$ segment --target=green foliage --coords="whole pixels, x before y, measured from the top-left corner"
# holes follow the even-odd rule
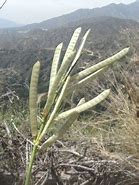
[[[40,62],[36,62],[34,66],[33,67],[31,79],[30,86],[29,100],[30,116],[31,128],[32,136],[35,137],[36,137],[38,129],[37,120],[37,92],[38,82],[39,76],[40,66]]]
[[[62,44],[58,45],[56,48],[53,60],[50,77],[50,82],[48,94],[45,106],[44,107],[42,116],[37,115],[37,92],[39,73],[40,67],[40,63],[38,62],[34,64],[32,74],[30,88],[29,102],[30,106],[30,119],[32,135],[34,139],[34,144],[30,161],[26,173],[26,178],[25,185],[29,185],[30,183],[31,174],[33,162],[37,153],[38,149],[45,147],[51,146],[56,140],[63,136],[65,132],[73,123],[77,118],[79,113],[83,112],[89,109],[98,104],[105,99],[109,95],[110,91],[109,89],[102,92],[98,96],[91,100],[87,102],[83,101],[75,107],[62,113],[59,113],[59,110],[69,89],[77,88],[76,86],[82,85],[89,80],[94,78],[108,69],[113,63],[118,61],[128,53],[129,49],[130,48],[126,48],[113,56],[105,60],[74,75],[73,74],[75,67],[80,56],[86,40],[90,30],[87,31],[83,37],[82,42],[77,49],[77,42],[82,28],[77,28],[74,33],[72,37],[60,67],[59,66],[61,56],[60,56],[62,48]],[[48,132],[49,127],[55,122],[62,119],[66,119],[65,120],[61,127],[55,130],[55,133],[51,136],[42,144],[43,139]],[[39,128],[38,129],[37,117],[39,117],[41,121]]]

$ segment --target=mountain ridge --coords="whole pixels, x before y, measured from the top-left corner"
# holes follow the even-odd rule
[[[73,12],[56,17],[46,20],[43,21],[39,23],[35,23],[24,26],[22,29],[34,29],[38,28],[47,29],[54,29],[62,26],[65,25],[85,19],[96,17],[108,16],[120,18],[125,19],[131,19],[137,21],[139,21],[139,2],[138,0],[134,2],[129,4],[121,4],[123,3],[118,4],[112,3],[108,5],[104,6],[100,8],[86,9],[79,9]]]

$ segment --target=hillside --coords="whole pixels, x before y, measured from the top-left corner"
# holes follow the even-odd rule
[[[139,185],[139,141],[138,97],[136,93],[138,78],[138,67],[134,65],[136,56],[139,55],[139,23],[135,20],[105,16],[93,17],[84,17],[84,18],[77,21],[67,23],[47,30],[42,27],[30,29],[0,29],[0,129],[0,159],[2,159],[0,165],[0,185],[24,184],[29,185],[39,184],[68,185],[82,184],[95,185],[126,185]],[[79,40],[75,49],[78,54],[78,47],[83,35],[87,29],[91,30],[79,60],[77,58],[76,68],[68,63],[71,61],[63,62],[63,69],[59,70],[60,65],[56,65],[57,61],[52,64],[55,47],[62,42],[64,46],[60,55],[60,61],[61,62],[70,39],[74,31],[77,27],[81,27],[82,31]],[[78,75],[73,75],[113,55],[124,48],[127,48],[121,54],[114,56],[115,64],[110,66],[113,68],[102,74],[107,67],[103,65],[107,61],[107,64],[114,60],[107,60],[97,67],[93,68],[93,74],[88,70]],[[40,61],[41,65],[38,88],[36,84],[38,80],[39,62],[37,62],[33,68],[33,76],[31,80],[32,67],[36,61]],[[118,62],[117,61],[122,54],[129,51],[127,55]],[[57,119],[61,114],[68,115],[63,119]],[[50,69],[53,64],[53,71],[50,80]],[[59,51],[57,51],[54,59],[59,58]],[[50,93],[48,92],[49,80],[51,86]],[[110,91],[109,98],[103,100]],[[72,45],[66,54],[71,52]],[[29,162],[29,170],[25,171]],[[32,129],[34,122],[36,129]],[[45,105],[47,99],[47,106],[43,108]],[[33,85],[30,89],[29,84]],[[63,138],[61,136],[65,134]]]
[[[41,82],[46,81],[45,86],[41,86],[39,92],[43,92],[47,88],[49,80],[50,62],[51,64],[54,49],[60,42],[64,41],[64,49],[65,49],[74,30],[76,27],[81,26],[84,34],[86,29],[91,28],[91,32],[87,40],[85,48],[86,49],[94,53],[94,56],[89,55],[85,49],[80,60],[80,65],[83,65],[83,62],[87,63],[90,65],[95,62],[98,62],[102,60],[124,48],[130,46],[131,51],[136,51],[139,55],[139,23],[131,20],[127,20],[109,17],[101,17],[99,18],[91,19],[87,19],[84,24],[82,21],[69,25],[69,27],[62,27],[54,30],[49,31],[45,31],[40,29],[32,31],[25,33],[20,33],[12,31],[1,32],[0,48],[0,68],[4,70],[8,68],[12,68],[17,74],[10,74],[14,76],[14,85],[18,82],[20,75],[20,84],[22,84],[22,88],[18,88],[10,83],[10,86],[6,85],[10,88],[15,89],[21,94],[26,96],[28,92],[27,87],[25,93],[25,84],[28,85],[30,77],[31,68],[35,61],[39,60],[45,68],[45,71],[42,66],[43,73],[42,71]],[[4,74],[1,73],[1,79],[3,79]],[[6,92],[5,86],[5,82],[3,82],[3,86]],[[17,90],[20,89],[20,91]]]
[[[23,33],[16,31],[5,30],[0,32],[1,37],[0,42],[0,47],[2,51],[3,49],[10,50],[12,49],[17,50],[26,50],[30,49],[33,50],[33,49],[37,50],[44,49],[53,50],[57,45],[58,44],[63,41],[64,42],[64,46],[66,47],[72,33],[73,33],[74,29],[78,27],[82,27],[83,31],[83,33],[86,29],[91,28],[91,32],[89,36],[88,41],[86,45],[89,49],[94,50],[98,52],[104,52],[109,50],[114,51],[123,47],[127,46],[135,45],[133,46],[138,46],[139,42],[139,23],[131,20],[122,19],[109,17],[98,17],[92,19],[92,18],[84,20],[79,21],[60,28],[55,29],[46,31],[41,29],[36,29]]]

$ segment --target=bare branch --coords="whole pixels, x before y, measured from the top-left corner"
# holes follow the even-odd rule
[[[1,10],[5,4],[6,4],[7,0],[5,0],[1,6],[0,7]]]

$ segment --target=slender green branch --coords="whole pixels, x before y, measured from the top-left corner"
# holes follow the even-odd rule
[[[31,157],[28,165],[26,171],[25,181],[25,185],[30,185],[31,183],[31,176],[33,164],[34,161],[37,153],[37,150],[38,146],[36,145],[34,145],[31,153]]]

